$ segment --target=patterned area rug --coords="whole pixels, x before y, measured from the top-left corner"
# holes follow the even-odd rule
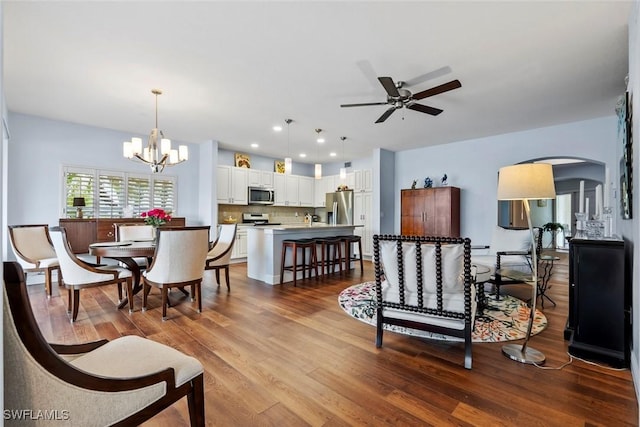
[[[504,294],[498,302],[491,296],[482,316],[476,316],[475,325],[472,335],[473,342],[499,342],[522,339],[526,334],[529,316],[529,309],[526,303],[516,298]],[[338,301],[342,309],[351,316],[375,327],[376,322],[375,293],[375,282],[366,282],[348,288],[342,291],[338,297]],[[447,336],[439,334],[391,325],[384,325],[385,330],[425,338],[454,341],[462,341],[461,338]],[[547,320],[543,313],[536,309],[532,331],[532,335],[538,334],[546,328]]]

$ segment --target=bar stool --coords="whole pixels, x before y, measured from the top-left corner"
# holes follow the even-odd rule
[[[294,286],[296,286],[297,278],[297,272],[302,270],[303,280],[306,276],[308,270],[310,278],[312,269],[315,270],[316,279],[318,277],[318,273],[317,266],[318,266],[316,249],[316,244],[314,239],[288,239],[283,241],[282,245],[281,266],[280,284],[283,284],[284,274],[285,270],[293,272],[293,280]],[[285,261],[287,252],[287,248],[291,248],[292,252],[292,265],[288,266],[285,266]],[[301,264],[297,264],[298,249],[301,249],[302,260]],[[308,248],[310,250],[310,256],[309,263],[306,262],[306,253]]]
[[[320,246],[320,259],[319,264],[322,276],[329,273],[329,267],[331,267],[331,273],[334,273],[336,265],[338,265],[341,274],[343,270],[342,265],[342,243],[340,237],[321,237],[315,239],[315,243]],[[325,271],[325,266],[326,268],[326,274]]]
[[[362,247],[361,236],[357,235],[346,235],[338,237],[344,243],[345,249],[345,267],[346,271],[349,271],[351,261],[360,261],[361,274],[363,274],[363,268]],[[352,244],[356,243],[358,244],[358,257],[350,255],[356,252],[352,252]]]

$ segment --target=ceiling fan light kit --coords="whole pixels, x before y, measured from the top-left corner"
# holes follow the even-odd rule
[[[388,119],[395,110],[405,107],[412,110],[435,116],[443,112],[444,110],[414,102],[416,101],[458,88],[462,86],[459,80],[454,80],[414,94],[405,88],[406,82],[402,81],[394,82],[393,78],[384,76],[386,77],[377,77],[387,94],[387,102],[382,102],[347,104],[341,104],[341,107],[353,107],[383,105],[391,105],[374,123],[381,123]]]
[[[151,130],[147,146],[143,150],[142,145],[142,139],[135,137],[123,143],[123,156],[128,159],[140,161],[149,165],[151,169],[152,173],[158,173],[163,171],[166,166],[172,166],[188,160],[188,147],[185,145],[180,145],[177,150],[171,148],[171,141],[165,138],[162,131],[158,129],[158,95],[162,94],[161,89],[152,89],[152,92],[155,96],[155,128]]]

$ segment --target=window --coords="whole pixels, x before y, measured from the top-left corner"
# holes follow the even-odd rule
[[[63,215],[75,218],[76,210],[73,206],[73,197],[84,197],[86,206],[83,210],[85,217],[114,218],[124,218],[125,208],[130,207],[133,212],[133,216],[139,216],[139,214],[152,208],[161,208],[175,215],[176,203],[176,177],[135,174],[124,172],[71,167],[64,167],[63,192],[64,197],[63,204],[64,208]]]

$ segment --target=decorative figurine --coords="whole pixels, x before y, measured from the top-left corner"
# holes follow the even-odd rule
[[[441,182],[442,186],[446,186],[448,185],[447,180],[448,178],[446,173],[445,173],[441,180]]]
[[[433,186],[433,182],[431,178],[427,177],[424,181],[424,188],[431,188]]]
[[[411,189],[416,189],[417,180],[413,180],[413,182],[411,186]]]

